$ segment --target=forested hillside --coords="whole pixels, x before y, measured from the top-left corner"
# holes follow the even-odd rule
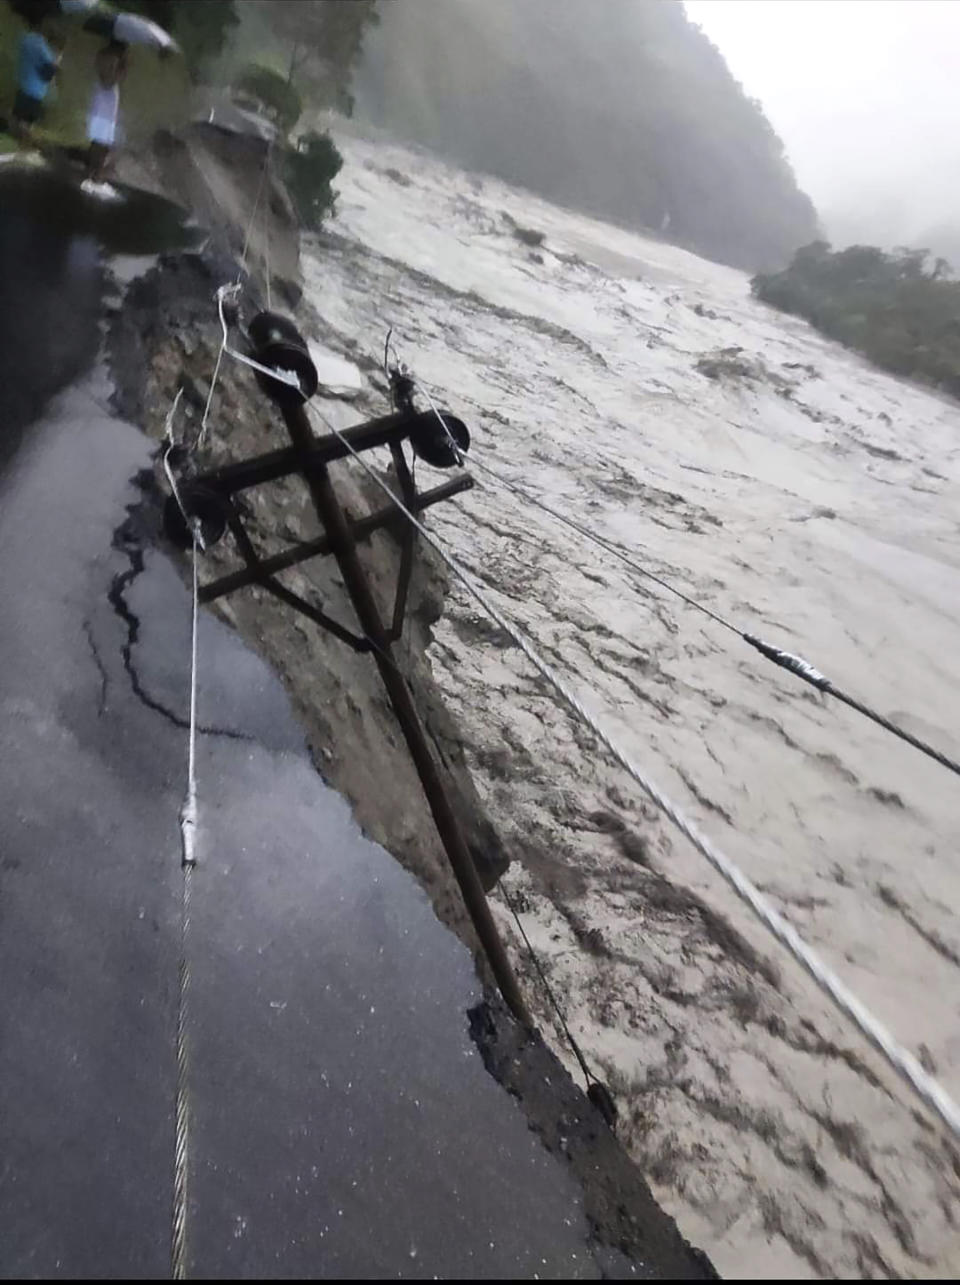
[[[788,269],[774,274],[760,274],[753,280],[753,292],[759,299],[803,317],[827,335],[863,353],[881,367],[899,375],[917,378],[960,397],[960,286],[946,260],[931,257],[928,250],[901,248],[888,252],[872,246],[852,246],[833,253],[826,242],[816,242],[798,251]]]
[[[413,4],[379,4],[380,25],[368,34],[354,88],[360,114],[405,137],[438,150],[465,165],[518,182],[550,198],[638,228],[652,228],[713,258],[754,269],[783,266],[795,249],[818,235],[813,204],[798,188],[780,142],[757,103],[747,97],[705,35],[689,21],[681,3],[661,0],[591,4],[576,0],[421,0]]]

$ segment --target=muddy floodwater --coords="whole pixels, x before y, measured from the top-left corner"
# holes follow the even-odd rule
[[[944,399],[878,372],[799,322],[751,301],[745,275],[564,210],[397,146],[347,138],[337,218],[307,258],[308,294],[327,324],[326,342],[378,354],[389,324],[404,360],[472,428],[477,457],[641,558],[649,568],[746,629],[807,658],[831,678],[955,757],[960,753],[960,409]],[[726,1275],[945,1274],[960,1267],[960,1161],[955,1150],[704,864],[655,814],[465,594],[456,591],[438,628],[432,665],[460,722],[486,800],[517,861],[509,880],[578,1034],[622,1097],[625,1137],[667,1207]],[[878,729],[769,666],[749,648],[480,475],[476,490],[431,512],[429,523],[631,753],[744,869],[868,1005],[955,1095],[960,1094],[960,878],[956,861],[960,780]]]

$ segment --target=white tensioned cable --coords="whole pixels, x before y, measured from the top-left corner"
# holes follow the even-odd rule
[[[198,624],[198,549],[202,546],[198,522],[192,525],[193,538],[192,559],[193,603],[192,610],[191,665],[187,791],[181,815],[181,827],[183,846],[183,863],[185,868],[195,866],[195,837],[197,818],[196,748],[197,716]]]
[[[175,1113],[174,1189],[171,1252],[173,1279],[185,1279],[187,1271],[187,1228],[190,1155],[189,1143],[190,1121],[188,1041],[188,1006],[190,983],[188,948],[192,878],[196,862],[197,797],[196,764],[198,638],[198,551],[201,537],[194,523],[192,553],[192,624],[189,733],[187,789],[180,813],[182,886],[180,954],[178,968],[178,1003],[176,1045],[177,1071]]]
[[[268,311],[272,311],[272,288],[270,220],[271,212],[269,196],[264,205],[263,215],[264,223],[264,261],[266,296],[267,307]],[[270,161],[270,152],[269,147],[265,165],[265,169],[269,167]]]
[[[183,392],[180,387],[164,421],[168,445],[161,462],[183,518],[192,535],[192,607],[190,696],[187,787],[180,813],[182,886],[180,951],[178,967],[178,1002],[176,1044],[177,1074],[175,1102],[175,1142],[171,1261],[173,1279],[187,1278],[187,1229],[190,1156],[189,1144],[190,1124],[188,1039],[188,1006],[190,983],[188,948],[192,878],[196,863],[197,801],[196,759],[199,602],[198,550],[205,546],[199,521],[188,516],[169,458],[176,444],[172,427]],[[210,410],[225,353],[254,368],[299,388],[299,381],[289,373],[270,369],[231,349],[223,304],[227,296],[236,297],[242,288],[239,276],[236,284],[220,286],[216,295],[222,338],[196,445],[202,444],[206,434]],[[246,271],[246,254],[263,187],[267,166],[266,159],[244,243],[241,273]]]
[[[223,310],[223,301],[227,294],[235,298],[239,293],[241,286],[239,280],[232,285],[223,285],[218,288],[216,298],[222,334],[221,341],[208,394],[201,420],[201,425],[197,440],[197,447],[204,443],[206,436],[209,416],[215,392],[218,382],[223,359],[229,340],[229,334]]]
[[[779,913],[732,860],[708,839],[611,737],[595,717],[525,637],[485,596],[468,572],[441,545],[352,446],[348,439],[330,423],[326,426],[449,567],[486,613],[508,634],[536,668],[664,814],[721,875],[759,919],[788,950],[839,1009],[847,1015],[923,1102],[940,1117],[954,1136],[960,1140],[960,1107],[937,1080],[928,1074],[914,1056],[904,1048]]]
[[[168,444],[162,458],[162,466],[181,514],[188,530],[193,526],[186,512],[176,478],[169,461],[171,453],[176,449],[177,444],[174,438],[172,425],[175,414],[184,390],[180,388],[165,420],[165,428]]]
[[[300,391],[300,383],[295,373],[266,366],[231,347],[229,343],[229,328],[224,313],[224,304],[227,297],[236,298],[242,288],[239,282],[220,286],[215,294],[222,335],[220,346],[197,440],[197,446],[202,445],[206,438],[209,416],[215,391],[218,383],[223,358],[226,354],[243,364],[280,382],[288,385]]]
[[[246,230],[241,256],[241,270],[236,283],[239,287],[242,275],[248,274],[247,256],[253,229],[260,203],[264,190],[275,138],[271,137],[268,143],[261,169],[260,178],[253,206]],[[266,233],[269,237],[269,228]]]
[[[215,366],[210,388],[201,421],[201,426],[196,445],[200,447],[205,441],[210,410],[219,378],[223,357],[227,353],[239,360],[286,382],[280,372],[270,371],[242,355],[231,350],[229,346],[228,328],[223,313],[223,301],[226,296],[237,297],[242,290],[243,276],[248,275],[247,256],[253,230],[266,181],[273,143],[271,138],[265,154],[255,199],[247,225],[240,260],[240,269],[235,282],[226,284],[218,288],[216,295],[222,333],[222,339]],[[269,226],[266,224],[266,236],[269,241]]]
[[[199,608],[198,551],[204,544],[199,522],[189,518],[168,458],[175,446],[173,423],[182,394],[180,389],[166,417],[165,428],[168,445],[162,460],[164,470],[186,526],[192,533],[192,596],[191,663],[187,787],[180,813],[182,885],[176,1043],[175,1140],[173,1209],[171,1243],[171,1265],[173,1279],[185,1279],[187,1272],[187,1220],[190,1153],[189,1148],[188,1005],[190,982],[188,941],[193,870],[196,864],[197,796],[196,763],[198,643]]]

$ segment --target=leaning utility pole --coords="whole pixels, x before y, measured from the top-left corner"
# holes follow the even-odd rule
[[[519,1023],[534,1026],[493,917],[463,831],[408,684],[395,659],[392,645],[401,637],[415,546],[415,528],[404,520],[396,597],[390,627],[385,626],[355,542],[377,528],[396,525],[398,510],[393,506],[352,523],[345,515],[328,472],[331,461],[381,445],[390,446],[405,507],[413,514],[474,484],[467,475],[419,495],[402,451],[404,439],[433,463],[454,464],[458,458],[438,433],[437,417],[416,412],[408,398],[396,413],[358,425],[342,434],[316,438],[305,410],[306,400],[317,390],[317,376],[303,339],[290,321],[273,313],[259,313],[248,328],[254,355],[260,364],[259,383],[281,409],[292,446],[183,480],[166,508],[168,533],[185,545],[192,539],[181,510],[200,523],[207,544],[229,529],[246,566],[200,589],[200,601],[211,601],[248,584],[259,585],[359,651],[371,651],[412,758],[439,835],[482,949],[503,997]],[[258,556],[232,498],[240,491],[294,474],[303,476],[325,534],[320,538],[264,560]],[[276,572],[312,557],[333,554],[361,629],[358,635],[275,580]],[[464,425],[446,413],[443,419],[470,441]],[[270,377],[266,369],[288,372],[284,382]],[[298,376],[299,389],[289,383],[290,371]]]

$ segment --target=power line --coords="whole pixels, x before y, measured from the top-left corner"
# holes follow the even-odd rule
[[[588,1098],[599,1111],[611,1129],[615,1128],[618,1112],[614,1099],[608,1087],[592,1071],[578,1042],[570,1030],[566,1015],[547,976],[539,957],[529,938],[505,881],[501,879],[498,888],[511,913],[548,1000],[553,1009],[562,1032],[583,1074]]]
[[[494,470],[471,454],[468,460],[456,443],[428,390],[422,389],[431,407],[444,430],[459,462],[478,469],[533,506],[540,509],[582,537],[595,544],[621,561],[633,572],[649,580],[738,637],[770,661],[826,695],[830,695],[954,773],[960,776],[960,763],[839,687],[802,657],[781,649],[742,629],[731,621],[637,562],[609,540],[550,505],[538,496]]]
[[[596,1079],[578,1043],[570,1031],[565,1013],[547,977],[538,955],[529,938],[520,917],[513,897],[501,878],[498,888],[513,918],[538,977],[563,1033],[579,1065],[588,1086]]]
[[[770,932],[775,935],[838,1008],[852,1020],[920,1099],[942,1119],[952,1134],[960,1139],[960,1109],[946,1091],[890,1033],[817,955],[729,857],[713,844],[614,740],[595,717],[526,638],[485,596],[470,575],[424,526],[333,424],[325,423],[349,453],[448,566],[486,613],[509,635],[534,666],[664,814],[721,875]],[[834,691],[832,684],[804,660],[761,643],[667,582],[640,567],[609,542],[563,515],[562,520],[677,596],[733,632],[774,662],[823,690]],[[558,512],[488,469],[486,470],[527,499],[557,517]],[[438,409],[430,402],[461,464],[464,460]],[[228,351],[222,293],[217,293],[224,336],[222,351]],[[960,774],[960,766],[933,751],[934,756]],[[590,1074],[585,1058],[580,1065],[586,1077]],[[910,739],[927,753],[931,748]],[[901,730],[890,724],[889,729],[901,736]],[[519,925],[529,949],[534,950]]]
[[[594,543],[623,562],[630,570],[654,583],[724,628],[742,638],[743,634],[735,625],[715,611],[635,561],[609,540],[576,521],[502,475],[478,459],[471,453],[469,460],[464,459],[464,464],[479,469],[509,490],[545,512],[582,537]]]

